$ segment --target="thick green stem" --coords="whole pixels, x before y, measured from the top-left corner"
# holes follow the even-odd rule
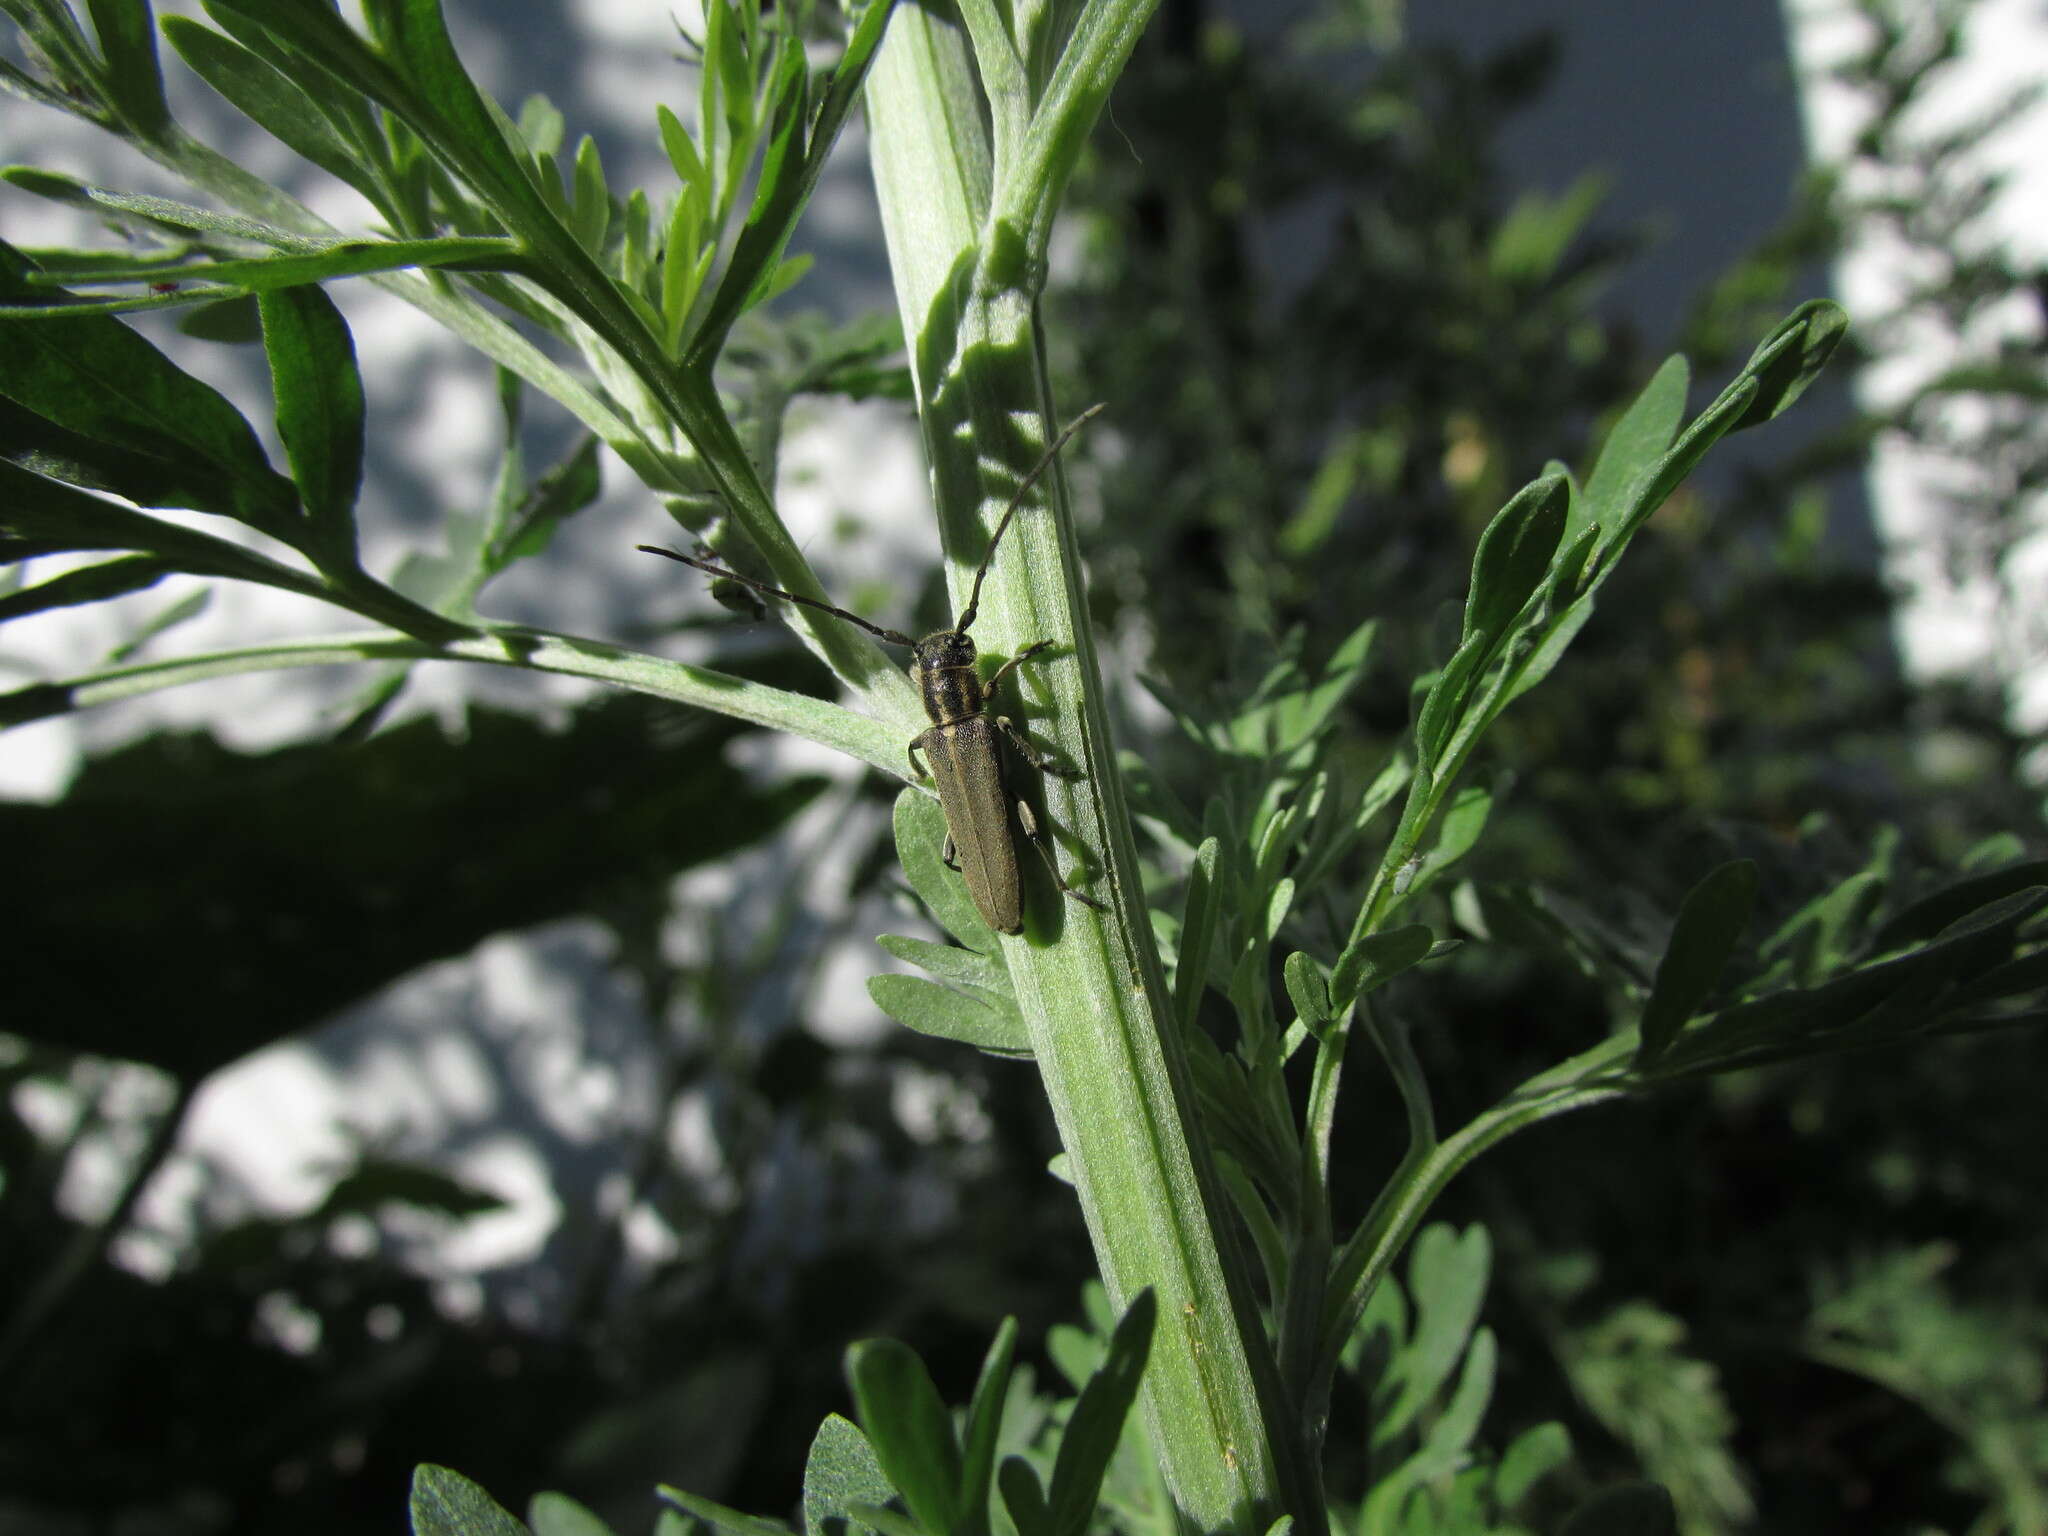
[[[1284,1512],[1310,1533],[1324,1526],[1321,1498],[1280,1402],[1278,1378],[1230,1230],[1220,1224],[1228,1207],[1193,1115],[1194,1099],[1152,937],[1105,711],[1060,475],[1048,474],[1050,508],[1024,507],[987,579],[975,638],[985,651],[1007,656],[1040,639],[1054,642],[1022,683],[1033,733],[1058,760],[1084,769],[1084,780],[1044,780],[1045,807],[1063,865],[1080,858],[1079,882],[1109,908],[1102,916],[1071,903],[1040,903],[1006,957],[1107,1289],[1119,1307],[1150,1285],[1162,1307],[1143,1396],[1153,1436],[1181,1514],[1200,1531],[1260,1531]],[[993,156],[960,104],[972,81],[963,38],[923,8],[900,8],[867,87],[875,171],[955,594],[970,580],[1005,501],[1073,405],[1054,415],[1034,302],[1043,262],[989,203]]]

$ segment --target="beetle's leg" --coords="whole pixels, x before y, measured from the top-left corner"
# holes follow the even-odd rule
[[[919,761],[920,744],[923,740],[923,734],[909,742],[907,749],[908,759],[913,773],[919,781],[927,780],[931,777],[928,771]]]
[[[1100,912],[1109,910],[1103,904],[1070,884],[1062,874],[1041,833],[1034,814],[1028,804],[1020,798],[1014,802],[1020,825],[1026,836],[1044,859],[1056,885],[1066,896]]]
[[[961,873],[960,865],[957,861],[957,847],[950,831],[948,831],[944,839],[941,852],[942,862],[950,869],[956,873]]]
[[[1032,744],[1019,728],[1006,716],[992,716],[992,723],[1008,739],[1015,750],[1038,772],[1064,779],[1074,779],[1086,777],[1080,770],[1066,767],[1055,763]]]
[[[1003,678],[1026,660],[1052,646],[1054,642],[1048,639],[1036,642],[1024,648],[1002,665],[991,677],[985,686],[988,692],[992,694]]]

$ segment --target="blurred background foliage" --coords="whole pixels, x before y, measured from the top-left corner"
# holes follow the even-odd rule
[[[12,893],[9,1032],[0,1038],[0,1532],[390,1529],[414,1462],[457,1465],[516,1509],[535,1488],[566,1488],[629,1531],[647,1528],[657,1480],[751,1509],[787,1509],[820,1413],[845,1406],[840,1346],[878,1332],[910,1340],[956,1398],[1006,1312],[1029,1344],[1076,1310],[1089,1261],[1030,1070],[902,1032],[830,1050],[805,1026],[836,938],[868,936],[800,858],[744,865],[765,924],[671,903],[675,875],[772,837],[823,785],[734,767],[735,726],[615,700],[551,726],[474,708],[459,734],[421,718],[360,742],[242,756],[200,735],[158,735],[91,764],[59,804],[0,806],[0,839],[36,880]],[[1097,621],[1182,697],[1241,697],[1290,635],[1317,655],[1376,613],[1391,655],[1351,704],[1355,762],[1377,762],[1410,717],[1408,679],[1439,661],[1476,534],[1506,494],[1555,458],[1578,464],[1662,351],[1603,310],[1603,295],[1648,236],[1604,220],[1599,179],[1516,195],[1496,149],[1548,78],[1558,42],[1538,37],[1486,58],[1400,44],[1385,7],[1332,0],[1256,44],[1196,0],[1166,0],[1071,207],[1078,256],[1046,302],[1067,400],[1112,402],[1110,425],[1078,445],[1100,514],[1084,535]],[[1579,1488],[1642,1474],[1667,1484],[1690,1531],[2048,1531],[2048,1410],[2043,1401],[2041,1037],[2025,1031],[1748,1074],[1543,1128],[1456,1185],[1442,1215],[1492,1233],[1493,1436],[1568,1424]],[[1836,394],[1831,426],[1685,489],[1655,522],[1563,672],[1495,731],[1496,811],[1470,873],[1575,894],[1589,919],[1629,930],[1730,856],[1762,862],[1761,928],[1882,853],[1906,871],[2040,842],[2003,678],[1923,686],[1902,675],[1857,475],[1872,442],[1897,433],[1955,458],[1954,560],[1998,572],[2022,530],[2012,509],[2043,480],[2041,274],[1957,237],[1994,194],[1960,159],[1984,132],[1914,138],[1907,109],[1956,52],[1967,5],[1930,28],[1866,0],[1872,46],[1845,71],[1872,104],[1857,158],[1899,171],[1876,195],[1852,165],[1815,168],[1773,236],[1701,294],[1679,345],[1711,381],[1873,224],[1946,259],[1896,315],[1856,315],[1852,340],[1878,357],[1925,311],[1964,331],[1996,306],[2033,305],[2034,336],[1878,415]],[[137,1198],[207,1075],[494,933],[580,915],[601,921],[658,1065],[651,1130],[616,1147],[620,1200],[567,1215],[547,1308],[457,1310],[405,1261],[393,1229],[450,1230],[492,1196],[370,1143],[315,1208],[277,1220],[223,1215],[147,1279],[114,1259]],[[1603,995],[1565,963],[1474,944],[1399,1001],[1454,1112],[1602,1034]],[[1392,1089],[1358,1072],[1338,1128],[1353,1215],[1400,1156]],[[1365,1402],[1340,1393],[1329,1437],[1332,1492],[1362,1499],[1378,1475]],[[128,1168],[89,1220],[59,1195],[76,1156],[116,1127]],[[884,818],[847,805],[844,823],[878,839],[854,864],[849,897],[894,889]],[[1176,744],[1131,692],[1124,739],[1173,784]],[[650,1209],[678,1238],[665,1261],[629,1264],[623,1212]],[[720,643],[786,687],[816,673],[750,631]],[[125,1115],[110,1058],[159,1068],[166,1105]],[[702,1108],[710,1152],[679,1167],[667,1129],[685,1103]],[[84,1105],[58,1138],[27,1106],[51,1082]]]

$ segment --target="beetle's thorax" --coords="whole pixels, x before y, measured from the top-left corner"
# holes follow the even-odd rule
[[[917,645],[915,675],[924,709],[934,725],[942,726],[982,714],[985,708],[985,695],[976,666],[978,651],[970,636],[958,631],[941,631],[924,637]]]

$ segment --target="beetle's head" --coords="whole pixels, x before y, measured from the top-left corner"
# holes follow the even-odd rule
[[[974,666],[978,653],[975,644],[969,635],[959,630],[946,630],[927,635],[918,641],[915,654],[919,668],[925,672]]]

